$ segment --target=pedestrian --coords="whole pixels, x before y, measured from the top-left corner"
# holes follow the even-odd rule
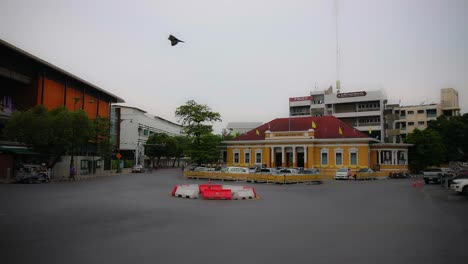
[[[74,166],[75,165],[71,165],[70,170],[70,180],[76,181],[75,174],[76,176],[76,170]]]

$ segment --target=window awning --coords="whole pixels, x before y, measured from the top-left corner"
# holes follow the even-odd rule
[[[10,154],[25,155],[37,155],[39,154],[32,151],[28,148],[23,146],[0,146],[0,153]]]

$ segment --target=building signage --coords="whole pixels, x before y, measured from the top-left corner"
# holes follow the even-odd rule
[[[337,96],[338,98],[342,98],[355,97],[365,96],[368,94],[364,91],[361,91],[357,92],[342,93],[338,93]]]
[[[289,98],[289,102],[304,101],[310,101],[312,100],[312,96],[306,96],[302,97],[295,97]]]

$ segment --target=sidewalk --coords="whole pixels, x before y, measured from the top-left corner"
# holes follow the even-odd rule
[[[105,171],[101,174],[94,174],[80,175],[76,175],[75,177],[75,181],[78,181],[89,180],[104,177],[106,177],[123,174],[131,173],[131,168],[125,168],[120,172],[116,172],[116,170],[113,170]],[[50,182],[59,182],[70,181],[70,180],[69,176],[63,176],[59,177],[53,177]]]

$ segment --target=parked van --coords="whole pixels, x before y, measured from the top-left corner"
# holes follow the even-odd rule
[[[221,169],[221,172],[228,173],[232,173],[245,174],[249,174],[249,170],[248,168],[238,167],[225,167]]]

